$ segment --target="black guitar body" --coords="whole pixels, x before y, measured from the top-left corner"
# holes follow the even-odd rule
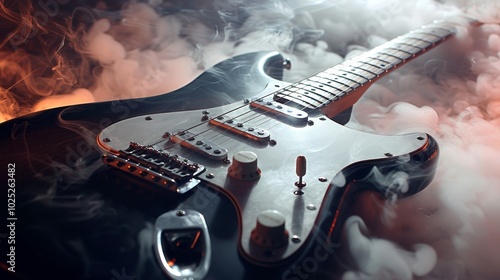
[[[8,243],[9,238],[1,239],[1,263],[4,276],[15,279],[168,279],[155,256],[154,243],[155,220],[168,211],[191,210],[201,213],[206,221],[211,243],[211,262],[205,279],[303,279],[304,274],[311,279],[317,279],[318,267],[311,267],[312,259],[319,265],[318,254],[333,259],[335,246],[350,203],[358,191],[373,190],[387,195],[388,188],[370,180],[374,165],[382,174],[391,174],[395,171],[409,173],[409,190],[400,193],[396,190],[396,196],[406,196],[418,192],[429,183],[435,172],[438,150],[436,141],[430,136],[417,136],[425,143],[409,152],[403,162],[397,152],[377,160],[364,160],[342,167],[346,184],[338,187],[329,175],[322,205],[317,205],[318,211],[309,235],[303,237],[300,249],[283,260],[267,265],[246,256],[241,244],[242,210],[230,190],[219,190],[217,184],[203,181],[185,194],[177,194],[150,187],[147,182],[106,165],[101,160],[103,150],[96,140],[104,129],[117,122],[141,116],[172,112],[176,116],[181,116],[179,112],[216,108],[254,97],[282,77],[283,58],[277,53],[255,53],[235,57],[219,64],[203,74],[184,88],[171,93],[148,98],[97,103],[52,109],[8,121],[0,125],[1,172],[3,198],[15,192],[15,206],[11,215],[4,206],[1,213],[9,213],[11,220],[1,219],[15,224],[15,244]],[[8,185],[8,168],[15,169],[15,185]],[[329,119],[313,120],[340,129],[344,128]],[[11,228],[2,228],[1,232],[12,235]],[[5,252],[13,252],[15,257],[6,256]],[[291,127],[295,131],[309,127]],[[14,266],[15,272],[7,271]],[[199,177],[205,178],[207,171]]]

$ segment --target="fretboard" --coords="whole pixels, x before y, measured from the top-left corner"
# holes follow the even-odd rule
[[[445,22],[434,22],[385,43],[371,50],[354,57],[330,68],[318,74],[291,85],[275,93],[274,99],[283,103],[292,104],[308,111],[319,110],[328,117],[332,117],[353,105],[374,81],[398,67],[445,41],[455,33],[456,24]]]

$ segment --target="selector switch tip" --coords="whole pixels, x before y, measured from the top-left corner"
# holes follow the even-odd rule
[[[241,151],[234,154],[232,163],[228,170],[228,173],[231,178],[239,180],[254,180],[259,178],[261,172],[258,167],[257,160],[258,159],[256,154],[252,152],[248,151]]]

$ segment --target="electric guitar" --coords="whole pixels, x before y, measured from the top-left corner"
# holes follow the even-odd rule
[[[450,38],[454,34],[455,25],[447,22],[434,22],[292,85],[280,80],[289,62],[278,53],[254,53],[238,56],[220,63],[180,90],[154,97],[63,107],[30,114],[1,124],[2,181],[9,199],[7,213],[7,238],[0,242],[2,270],[9,277],[23,279],[292,279],[313,278],[323,260],[335,258],[342,226],[354,197],[362,191],[373,191],[391,199],[409,196],[423,190],[434,177],[439,151],[436,140],[425,133],[391,136],[368,134],[343,126],[352,106],[372,83],[389,72]]]

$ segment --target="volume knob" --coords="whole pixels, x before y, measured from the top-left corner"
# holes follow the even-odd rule
[[[241,151],[233,154],[233,161],[231,166],[229,167],[228,172],[229,176],[235,179],[240,180],[250,180],[259,179],[261,171],[258,167],[257,162],[257,156],[255,153],[248,151]]]
[[[277,248],[285,246],[288,242],[288,237],[289,235],[285,228],[285,218],[279,211],[273,210],[267,210],[262,212],[258,215],[257,220],[256,227],[252,230],[250,239],[252,243],[261,247],[268,248]]]

